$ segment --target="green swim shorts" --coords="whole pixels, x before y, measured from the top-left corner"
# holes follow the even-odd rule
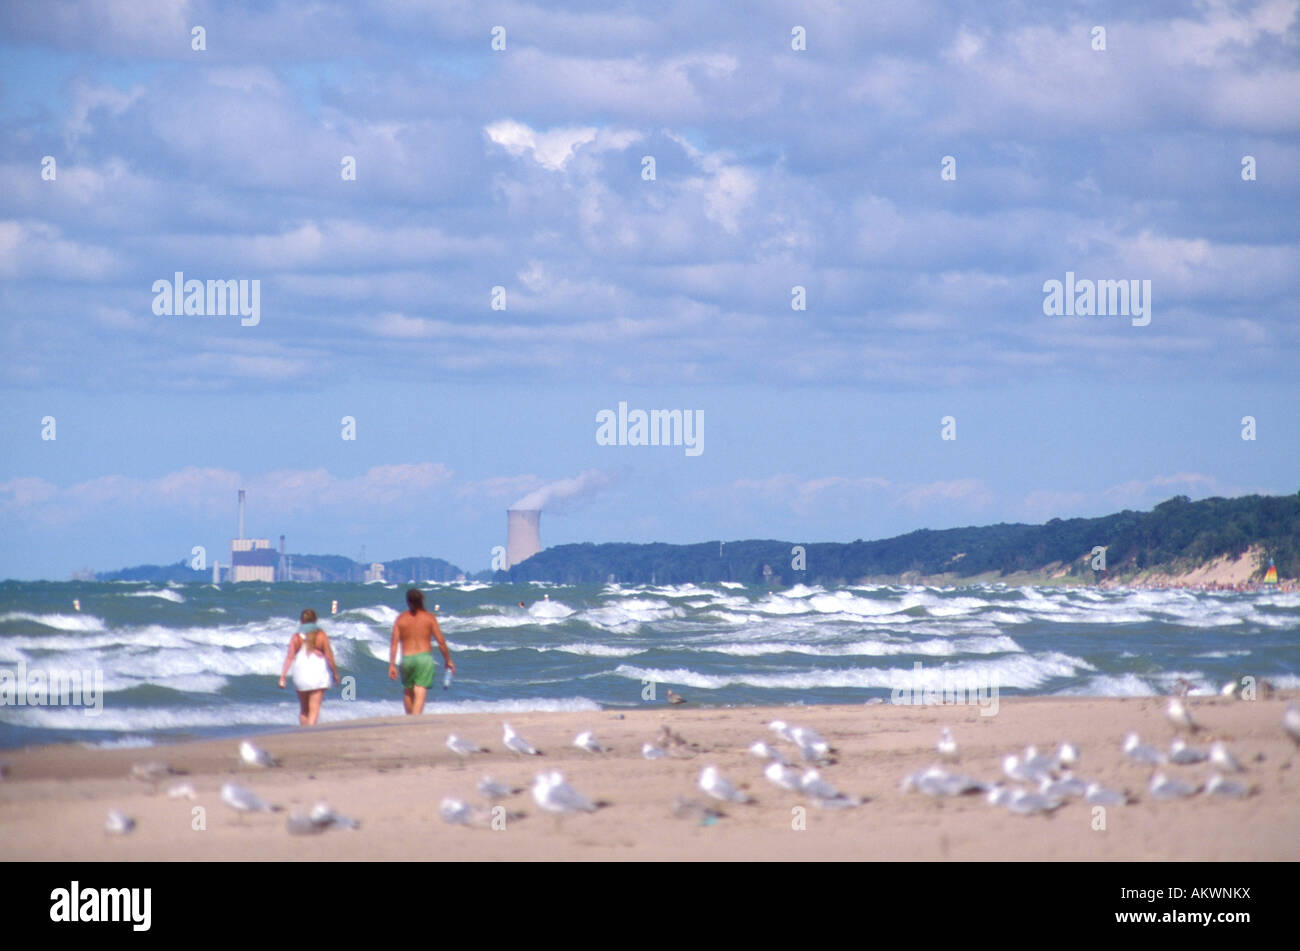
[[[401,663],[402,684],[404,688],[421,687],[432,688],[435,682],[436,666],[432,652],[428,651],[404,656]]]

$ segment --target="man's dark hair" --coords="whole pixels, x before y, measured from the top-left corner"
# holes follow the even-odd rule
[[[424,609],[424,601],[422,592],[418,589],[413,588],[406,591],[406,601],[412,614]]]

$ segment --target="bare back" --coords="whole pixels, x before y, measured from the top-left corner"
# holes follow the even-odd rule
[[[415,614],[405,610],[394,623],[394,632],[400,644],[403,656],[432,651],[434,639],[442,643],[442,636],[434,615],[427,611],[422,610]]]

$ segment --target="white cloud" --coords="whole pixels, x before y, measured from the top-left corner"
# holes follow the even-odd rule
[[[486,126],[484,130],[490,140],[502,147],[513,156],[520,157],[529,154],[539,165],[552,171],[561,171],[580,146],[595,141],[598,130],[594,127],[555,128],[543,133],[537,132],[525,124],[508,119],[503,119]]]

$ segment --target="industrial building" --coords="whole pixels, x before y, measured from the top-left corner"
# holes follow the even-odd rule
[[[506,553],[507,567],[513,567],[542,550],[540,538],[540,510],[507,509],[507,538]]]
[[[273,549],[268,538],[245,538],[245,490],[238,491],[238,537],[231,540],[230,553],[230,564],[225,573],[224,580],[235,582],[256,581],[273,582],[287,576],[287,566],[284,551],[284,536],[280,536],[280,552]],[[222,581],[220,565],[214,565],[214,581]],[[286,573],[277,576],[277,568]]]

